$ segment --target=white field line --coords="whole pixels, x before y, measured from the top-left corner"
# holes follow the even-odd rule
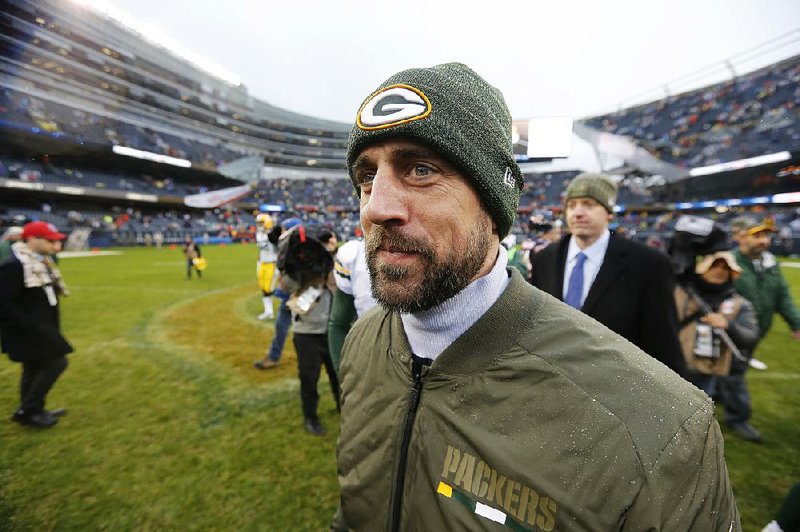
[[[58,258],[77,258],[84,257],[101,256],[120,255],[123,253],[120,251],[69,251],[58,253]]]

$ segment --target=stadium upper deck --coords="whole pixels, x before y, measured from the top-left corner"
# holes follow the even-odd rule
[[[249,95],[244,85],[236,85],[207,73],[105,16],[70,2],[15,0],[1,0],[0,5],[0,86],[5,112],[1,118],[6,128],[50,134],[61,134],[63,141],[124,145],[186,159],[209,168],[249,154],[262,154],[267,164],[342,170],[348,125],[290,112],[270,105]]]
[[[733,79],[613,113],[586,119],[584,123],[590,127],[631,138],[663,160],[689,168],[707,166],[782,151],[800,151],[800,54]]]

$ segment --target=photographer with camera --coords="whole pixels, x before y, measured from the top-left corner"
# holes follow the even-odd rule
[[[676,288],[675,293],[677,311],[680,324],[680,339],[687,368],[686,378],[708,394],[713,396],[715,386],[724,409],[726,422],[734,433],[748,441],[761,442],[761,437],[758,431],[749,424],[751,413],[749,394],[744,376],[751,353],[759,338],[759,331],[753,306],[750,302],[735,292],[732,282],[742,273],[731,251],[717,251],[700,257],[695,267]],[[722,330],[726,333],[732,345],[722,338]]]
[[[281,272],[281,289],[291,295],[285,304],[291,311],[294,328],[293,340],[297,356],[300,391],[305,428],[311,435],[322,436],[326,432],[318,417],[317,410],[319,398],[317,387],[321,365],[325,367],[337,409],[339,405],[339,385],[328,348],[327,331],[333,291],[337,290],[332,276],[333,262],[332,253],[336,250],[337,240],[333,232],[324,230],[314,234],[303,225],[299,225],[281,235],[278,247],[277,265]]]

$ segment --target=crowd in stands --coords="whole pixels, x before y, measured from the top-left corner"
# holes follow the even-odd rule
[[[157,232],[164,243],[181,243],[187,233],[200,240],[251,241],[255,233],[257,208],[240,208],[226,206],[210,210],[127,207],[89,207],[53,201],[23,206],[0,202],[0,233],[12,225],[21,225],[28,221],[39,220],[50,222],[67,232],[89,228],[98,246],[148,244]],[[358,202],[347,180],[302,180],[277,180],[267,195],[261,195],[262,187],[255,191],[253,198],[286,209],[275,214],[277,220],[296,216],[307,224],[332,228],[343,241],[360,235],[359,214],[356,206],[343,209],[333,208],[324,199],[326,191],[335,191],[351,203]],[[615,232],[665,250],[677,219],[683,213],[674,211],[657,213],[640,211],[629,211],[618,214],[609,226]],[[759,209],[756,216],[773,218],[779,231],[773,239],[773,250],[780,255],[795,255],[800,253],[800,209],[788,206],[783,208]],[[520,212],[512,229],[517,243],[536,239],[543,221],[553,223],[559,216],[559,212],[545,211]],[[711,218],[723,225],[742,213],[741,209],[722,212],[711,211],[690,213]]]
[[[147,96],[162,95],[180,103],[226,117],[232,120],[273,130],[284,134],[271,137],[275,140],[285,141],[293,136],[310,136],[341,140],[347,137],[346,132],[301,126],[255,115],[245,106],[238,103],[247,93],[240,87],[222,88],[204,83],[199,74],[196,78],[185,76],[164,64],[159,64],[129,50],[121,53],[112,43],[98,41],[98,33],[91,35],[76,27],[69,27],[77,22],[55,11],[43,12],[33,2],[20,1],[9,4],[0,18],[0,27],[7,39],[12,39],[23,50],[48,53],[49,59],[68,61],[62,66],[69,67],[59,74],[73,74],[65,70],[79,70],[100,76],[111,85],[103,88],[111,92],[123,92],[126,97],[158,106],[163,102],[147,100]],[[75,65],[84,66],[88,69],[74,69]]]
[[[135,53],[118,51],[112,44],[97,42],[98,32],[91,36],[78,28],[69,28],[77,22],[57,11],[44,13],[31,2],[11,2],[0,16],[0,121],[2,125],[58,135],[65,141],[116,144],[183,159],[211,168],[247,155],[259,153],[270,163],[342,169],[347,128],[306,127],[293,123],[313,121],[284,111],[284,121],[269,116],[268,106],[249,97],[244,88],[205,83],[201,73],[194,79],[170,69],[168,57],[160,64]]]
[[[347,130],[308,126],[298,115],[298,123],[278,120],[250,101],[244,89],[203,82],[203,75],[193,78],[139,54],[121,51],[99,39],[103,32],[76,31],[58,13],[43,13],[29,0],[14,0],[0,17],[0,128],[40,132],[68,143],[125,146],[191,161],[194,166],[210,170],[247,155],[259,154],[267,164],[343,169]],[[625,110],[584,120],[588,126],[632,138],[666,161],[686,167],[696,167],[800,147],[800,55],[728,81]],[[144,243],[146,235],[160,231],[168,241],[181,241],[184,234],[228,238],[248,238],[254,224],[252,210],[265,203],[301,217],[308,223],[330,226],[346,239],[358,232],[358,200],[348,179],[313,179],[276,179],[261,181],[237,208],[186,211],[164,206],[147,211],[127,204],[109,209],[78,206],[48,199],[48,211],[27,206],[0,205],[0,227],[20,219],[47,219],[68,230],[86,228],[110,236],[109,245]],[[207,178],[170,175],[169,169],[154,173],[91,169],[49,160],[44,154],[32,159],[0,151],[0,177],[94,189],[181,197],[232,186],[231,182],[209,173]],[[536,232],[530,218],[551,220],[559,215],[567,186],[578,171],[527,174],[514,231],[522,240]],[[643,240],[660,238],[671,231],[675,214],[641,214],[633,209],[659,200],[639,179],[630,176],[620,183],[618,204],[629,207],[615,222],[618,231]],[[777,215],[787,228],[795,221],[794,210],[778,210]],[[799,236],[796,228],[787,238]]]
[[[90,189],[109,190],[147,194],[161,194],[183,196],[204,192],[226,186],[212,181],[196,183],[188,183],[166,176],[154,176],[144,173],[136,174],[75,168],[63,165],[56,165],[50,162],[49,157],[45,154],[37,160],[22,160],[9,156],[0,156],[0,177],[15,179],[33,183],[49,183],[61,185],[86,187]]]
[[[238,239],[251,237],[255,221],[251,211],[264,204],[298,216],[308,223],[334,228],[342,239],[352,238],[359,231],[358,198],[349,179],[313,179],[274,179],[258,181],[252,192],[238,204],[249,208],[225,208],[208,211],[194,210],[183,212],[173,210],[147,213],[135,208],[117,208],[109,212],[102,209],[63,208],[56,205],[45,212],[35,207],[26,209],[6,206],[6,226],[10,219],[45,219],[68,231],[78,228],[89,228],[100,234],[111,235],[109,244],[130,245],[144,242],[147,233],[162,232],[167,242],[180,241],[187,232],[194,235]],[[72,168],[52,164],[46,155],[37,160],[21,160],[4,155],[0,160],[0,176],[35,182],[61,184],[113,191],[123,191],[180,197],[231,186],[211,177],[205,182],[189,182],[162,176],[156,177],[144,174],[126,174]],[[527,174],[519,211],[512,231],[521,241],[535,233],[531,219],[552,220],[560,215],[564,192],[577,171]],[[642,241],[662,238],[671,232],[677,213],[649,213],[628,209],[618,216],[612,227]],[[634,178],[621,181],[619,204],[646,205],[649,191],[639,186]],[[784,235],[788,240],[800,236],[800,221],[794,221],[793,210],[776,210],[778,227],[790,227],[791,233]],[[712,216],[724,221],[728,214],[712,212]],[[775,241],[779,248],[783,239],[779,237]]]
[[[589,118],[585,122],[588,126],[619,135],[630,137],[664,160],[688,168],[705,166],[787,150],[798,150],[800,143],[800,55],[725,82],[610,114]]]
[[[6,124],[18,127],[33,128],[53,134],[61,134],[66,142],[71,140],[79,144],[90,143],[125,146],[149,152],[192,161],[197,165],[213,169],[220,165],[245,156],[249,154],[225,148],[221,143],[204,143],[197,140],[189,141],[181,136],[162,133],[134,124],[88,112],[7,89],[0,89],[0,119]]]
[[[520,206],[530,206],[532,210],[560,207],[564,202],[564,194],[571,179],[580,172],[576,171],[568,171],[525,174],[525,180],[523,192],[520,202]],[[653,192],[644,186],[639,178],[631,178],[620,181],[617,203],[624,205],[628,204],[643,205],[649,202]]]
[[[164,115],[153,116],[153,128],[111,117],[119,115],[117,110],[110,110],[105,116],[5,88],[0,90],[0,121],[7,126],[58,135],[65,142],[70,141],[80,144],[88,143],[122,146],[191,161],[195,165],[213,169],[223,164],[249,155],[260,154],[265,157],[265,161],[296,166],[314,166],[339,169],[344,167],[343,150],[320,149],[278,144],[251,145],[247,149],[229,139],[225,140],[189,130],[179,135],[180,127],[188,127],[189,123],[175,123],[175,134],[157,131],[155,124],[166,119]],[[214,130],[202,129],[205,134]]]
[[[262,203],[283,205],[289,208],[313,210],[356,211],[359,207],[358,198],[355,194],[352,184],[349,179],[275,179],[260,181],[253,193],[253,197]]]

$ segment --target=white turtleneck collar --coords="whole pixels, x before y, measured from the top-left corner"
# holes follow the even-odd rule
[[[476,322],[497,300],[511,281],[506,270],[508,259],[506,249],[499,245],[499,252],[494,266],[488,274],[475,280],[456,295],[437,306],[427,310],[414,313],[401,313],[401,318],[412,352],[419,357],[434,359]]]

